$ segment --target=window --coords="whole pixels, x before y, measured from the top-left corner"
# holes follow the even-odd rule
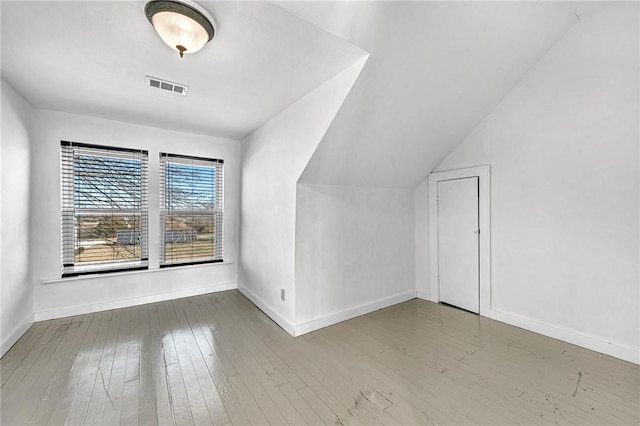
[[[148,268],[147,222],[148,218],[147,183],[147,151],[113,148],[63,141],[61,145],[62,229],[62,277],[88,273],[105,272]]]
[[[222,262],[223,256],[223,160],[208,159],[161,153],[160,158],[160,267],[215,262]]]

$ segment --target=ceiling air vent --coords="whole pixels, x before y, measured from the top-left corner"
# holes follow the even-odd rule
[[[145,80],[147,86],[159,89],[181,95],[186,95],[188,90],[188,86],[176,83],[171,82],[153,77],[147,76],[146,75]]]

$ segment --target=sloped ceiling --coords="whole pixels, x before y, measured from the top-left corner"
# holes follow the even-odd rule
[[[559,39],[594,3],[552,2],[470,2],[326,1],[315,2],[209,1],[198,2],[216,17],[219,31],[215,39],[200,52],[182,59],[162,43],[143,15],[144,1],[1,1],[2,14],[2,77],[36,108],[73,112],[135,123],[237,139],[241,139],[306,94],[369,53],[369,60],[301,177],[300,182],[335,185],[413,188],[473,129]],[[189,85],[186,98],[143,86],[145,74]]]
[[[567,2],[301,2],[274,2],[280,6],[368,51],[370,57],[355,85],[301,177],[300,182],[331,185],[414,188],[494,107],[580,17],[576,14],[593,7]]]
[[[144,15],[144,0],[118,1],[1,1],[2,77],[36,108],[77,113],[142,124],[236,139],[241,138],[263,124],[306,94],[348,67],[363,55],[362,50],[266,1],[245,2],[231,1],[225,2],[199,1],[200,5],[214,15],[218,24],[217,36],[198,53],[181,58],[161,41]],[[189,93],[185,97],[145,87],[145,74],[188,85]]]

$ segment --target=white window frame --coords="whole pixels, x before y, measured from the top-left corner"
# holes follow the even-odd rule
[[[142,150],[65,141],[61,141],[61,200],[62,262],[62,278],[88,274],[117,272],[148,269],[148,151]],[[80,206],[76,205],[75,179],[76,175],[76,159],[78,155],[112,158],[131,159],[140,162],[140,171],[139,184],[140,198],[134,207],[125,208],[111,207],[96,207]],[[77,216],[82,214],[103,215],[112,214],[116,215],[125,214],[139,215],[141,228],[139,237],[140,253],[139,258],[122,260],[76,262],[75,251],[81,248],[77,229]]]
[[[223,262],[224,234],[224,160],[176,154],[164,153],[159,154],[159,187],[160,239],[159,262],[161,268]],[[166,246],[167,241],[166,218],[174,212],[179,214],[211,216],[215,228],[214,239],[214,256],[206,258],[190,258],[183,260],[168,260]],[[214,180],[215,193],[213,205],[209,208],[187,210],[183,209],[172,209],[167,202],[167,164],[178,164],[187,166],[206,167],[213,167],[215,171]]]

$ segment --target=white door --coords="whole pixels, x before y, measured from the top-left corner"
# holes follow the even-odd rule
[[[438,181],[438,263],[440,301],[479,314],[479,242],[478,177]]]

